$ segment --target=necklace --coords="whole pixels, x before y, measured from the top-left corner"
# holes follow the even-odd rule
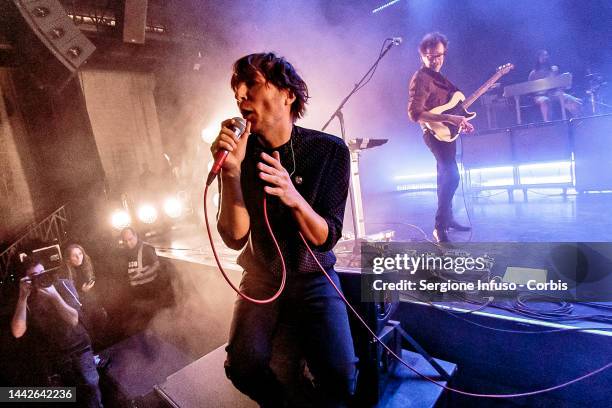
[[[293,147],[293,139],[291,136],[290,141],[290,147],[292,156],[293,164],[293,169],[291,173],[290,172],[289,177],[292,177],[296,170],[296,166],[295,155]]]

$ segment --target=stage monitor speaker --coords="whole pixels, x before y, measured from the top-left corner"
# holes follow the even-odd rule
[[[512,128],[512,142],[514,155],[514,159],[517,164],[522,164],[544,162],[567,161],[571,161],[571,147],[569,133],[569,126],[567,121],[557,121],[547,123],[533,124],[522,126]]]
[[[124,18],[123,25],[123,41],[127,43],[141,44],[145,44],[145,35],[147,14],[148,0],[125,0]]]
[[[603,115],[584,118],[574,119],[570,120],[574,151],[575,167],[576,190],[581,191],[593,191],[612,190],[612,156],[610,153],[612,150],[612,114]]]
[[[461,137],[461,159],[464,167],[470,169],[484,167],[491,167],[512,165],[513,161],[511,138],[510,129],[498,129],[494,130],[479,132],[472,135],[466,135]]]
[[[94,51],[95,47],[80,31],[74,24],[58,0],[14,0],[17,9],[29,27],[44,45],[63,66],[71,72],[76,71]],[[31,49],[23,49],[22,53],[28,53]],[[43,65],[47,61],[42,61]],[[28,44],[20,44],[23,46]]]
[[[381,346],[362,325],[350,310],[347,310],[356,354],[359,359],[359,374],[355,400],[360,402],[365,406],[372,406],[376,405],[383,393],[389,379],[389,375],[394,368],[387,363],[387,357]],[[365,321],[367,325],[393,349],[401,354],[401,343],[396,337],[396,333],[386,324],[399,306],[399,299],[390,293],[385,295],[381,302],[362,302],[362,280],[367,286],[368,282],[358,270],[336,268],[344,295],[351,304]]]
[[[245,395],[238,391],[226,376],[224,368],[224,362],[226,358],[225,344],[171,375],[167,377],[166,381],[156,386],[154,391],[171,407],[189,408],[212,407],[255,408],[258,404]]]

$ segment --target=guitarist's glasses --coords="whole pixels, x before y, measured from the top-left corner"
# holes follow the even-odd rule
[[[443,57],[447,54],[446,53],[443,53],[439,54],[423,54],[423,56],[431,60],[432,60]]]

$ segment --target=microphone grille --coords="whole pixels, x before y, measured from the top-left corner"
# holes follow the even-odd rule
[[[239,130],[239,134],[243,132],[245,130],[246,126],[246,121],[241,117],[235,117],[232,119],[236,122],[235,123],[236,130]]]

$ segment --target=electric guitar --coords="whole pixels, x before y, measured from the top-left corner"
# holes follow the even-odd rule
[[[466,99],[463,93],[459,91],[454,92],[448,102],[444,104],[429,110],[430,113],[439,114],[446,114],[457,115],[465,117],[470,120],[477,116],[475,112],[468,112],[467,109],[499,79],[504,75],[514,68],[514,64],[508,63],[497,68],[495,74],[490,78],[468,98]],[[447,122],[442,123],[438,122],[425,122],[425,126],[432,131],[436,139],[445,142],[452,142],[460,135],[460,129],[456,126]]]

